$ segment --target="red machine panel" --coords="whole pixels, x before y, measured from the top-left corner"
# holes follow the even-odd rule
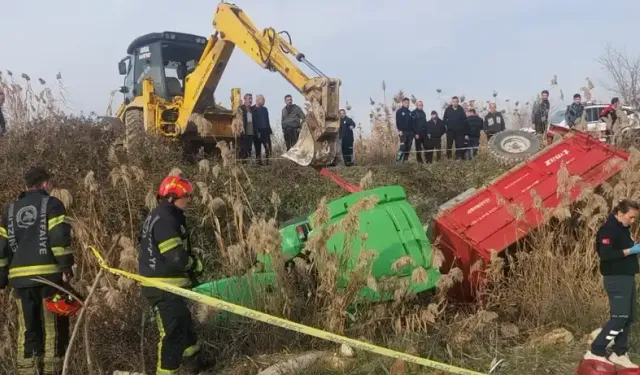
[[[492,251],[501,251],[517,241],[539,226],[543,224],[542,214],[534,205],[534,195],[538,196],[546,208],[551,209],[557,207],[562,197],[557,195],[558,183],[558,172],[563,160],[571,176],[580,176],[580,181],[576,183],[571,191],[571,202],[577,198],[583,186],[598,186],[620,171],[629,154],[604,143],[582,132],[573,132],[569,136],[543,150],[525,163],[514,168],[454,206],[443,211],[435,218],[434,227],[435,238],[440,237],[440,245],[449,261],[457,258],[458,265],[467,273],[469,266],[479,259],[489,260]],[[507,206],[519,206],[518,212],[522,219],[517,220]]]

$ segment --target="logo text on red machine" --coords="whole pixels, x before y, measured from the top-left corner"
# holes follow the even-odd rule
[[[564,150],[548,159],[545,162],[545,166],[549,166],[556,161],[569,154],[569,150],[565,149]]]
[[[469,209],[468,208],[467,214],[470,214],[477,210],[481,208],[490,202],[490,198],[486,198],[474,206]]]

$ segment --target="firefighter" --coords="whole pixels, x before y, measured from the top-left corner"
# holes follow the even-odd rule
[[[0,290],[10,285],[14,290],[17,298],[18,324],[17,375],[31,375],[37,373],[48,375],[61,374],[62,364],[69,338],[69,317],[57,315],[45,307],[45,300],[59,292],[54,288],[31,279],[39,276],[61,286],[71,280],[73,276],[74,257],[71,248],[71,228],[65,219],[66,209],[60,200],[47,194],[50,187],[50,176],[46,170],[39,167],[28,169],[24,177],[27,189],[19,195],[17,200],[8,204],[5,208],[0,229]]]
[[[140,275],[181,287],[190,288],[196,286],[195,278],[203,271],[202,261],[192,253],[190,241],[184,213],[188,206],[193,189],[192,184],[181,176],[168,176],[161,183],[157,192],[158,206],[145,218],[140,235],[139,270]],[[189,374],[196,374],[206,366],[198,354],[200,347],[193,326],[193,321],[187,304],[183,297],[149,286],[142,282],[142,294],[149,301],[156,315],[160,337],[157,375],[170,375],[177,374],[183,363]]]

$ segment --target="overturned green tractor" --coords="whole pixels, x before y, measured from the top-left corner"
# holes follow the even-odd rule
[[[387,186],[354,193],[328,203],[329,218],[321,227],[335,226],[324,245],[325,250],[341,258],[337,282],[338,288],[344,288],[358,266],[363,251],[373,255],[370,274],[378,281],[388,279],[395,280],[395,285],[406,285],[406,293],[420,293],[434,288],[440,276],[438,268],[432,266],[432,251],[424,229],[413,207],[408,203],[406,194],[402,186]],[[276,273],[272,265],[272,260],[267,254],[259,254],[257,258],[257,268],[259,272],[254,271],[241,276],[207,282],[198,286],[193,290],[203,294],[254,309],[258,300],[278,289]],[[297,258],[311,265],[311,258],[305,248],[307,243],[322,232],[321,228],[313,228],[311,215],[285,223],[280,229],[284,259],[287,265],[292,265]],[[372,208],[360,210],[357,215],[358,219],[357,234],[346,237],[343,220],[349,211],[363,198],[372,198],[375,203]],[[389,301],[394,298],[393,292],[367,286],[363,286],[356,299],[356,303]],[[421,278],[412,277],[413,271],[422,267]]]

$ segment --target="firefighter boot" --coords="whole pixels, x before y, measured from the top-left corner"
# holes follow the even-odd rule
[[[183,365],[187,375],[199,375],[203,371],[211,369],[216,365],[216,360],[206,360],[202,357],[202,353],[198,353],[194,355],[183,359]]]

